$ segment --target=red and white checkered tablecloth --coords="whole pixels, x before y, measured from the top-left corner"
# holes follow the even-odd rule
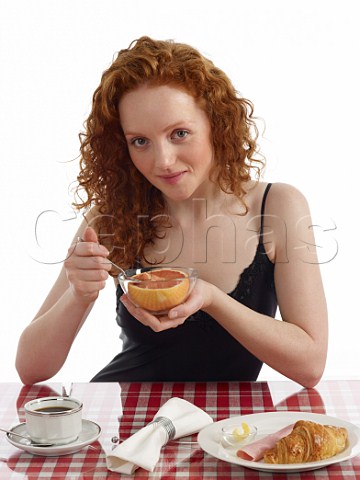
[[[73,385],[71,395],[83,401],[84,407],[83,417],[99,424],[102,430],[100,438],[90,446],[74,454],[57,457],[43,457],[32,455],[16,448],[7,441],[4,433],[0,438],[0,479],[94,479],[132,478],[141,479],[226,479],[238,478],[249,479],[334,479],[360,479],[360,456],[347,461],[314,471],[286,475],[252,470],[214,458],[203,451],[196,443],[196,435],[192,436],[193,443],[172,442],[164,447],[155,471],[151,473],[139,468],[132,477],[107,471],[105,457],[114,445],[111,440],[114,435],[124,439],[152,420],[161,405],[172,397],[181,397],[193,403],[207,412],[216,421],[245,414],[287,410],[320,413],[335,416],[360,426],[360,381],[324,381],[314,389],[304,389],[291,382],[171,383],[142,383],[127,384],[108,383],[96,384],[78,383]],[[51,395],[61,395],[62,386],[58,384],[39,385],[28,387],[4,382],[0,387],[0,426],[7,428],[24,421],[23,404],[33,398]]]

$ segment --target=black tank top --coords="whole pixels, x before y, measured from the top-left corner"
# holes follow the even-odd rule
[[[182,326],[156,333],[131,316],[119,299],[122,294],[121,286],[117,286],[117,322],[121,329],[120,337],[123,342],[122,351],[103,369],[91,380],[95,382],[182,381],[253,381],[257,379],[263,363],[247,350],[216,321],[211,316],[200,310],[187,319]],[[261,210],[261,221],[258,246],[252,263],[243,271],[235,288],[228,295],[253,310],[271,317],[275,316],[277,304],[274,280],[274,265],[267,256],[263,242],[263,225],[266,197],[272,184],[268,184],[263,195]]]

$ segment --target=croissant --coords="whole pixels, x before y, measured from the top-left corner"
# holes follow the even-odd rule
[[[285,464],[302,463],[323,460],[331,457],[343,451],[346,446],[348,434],[346,428],[323,425],[309,421],[300,420],[296,422],[291,433],[277,442],[274,447],[268,450],[264,454],[264,459],[265,463],[278,464]]]

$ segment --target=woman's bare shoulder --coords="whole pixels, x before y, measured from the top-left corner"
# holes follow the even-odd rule
[[[266,202],[266,224],[268,228],[272,233],[271,238],[274,247],[273,254],[273,258],[278,262],[288,261],[293,258],[300,258],[304,251],[305,246],[315,245],[313,227],[309,206],[306,198],[300,190],[292,185],[284,183],[274,183],[271,187]]]
[[[297,220],[296,216],[305,214],[309,214],[309,206],[305,195],[296,187],[290,184],[278,182],[279,183],[273,183],[269,192],[266,202],[266,209],[268,214],[277,215],[281,216],[283,218],[293,217],[296,222]]]
[[[91,226],[97,233],[97,222],[99,219],[101,215],[98,206],[94,206],[87,210],[88,211],[82,213],[83,218],[83,222],[82,223],[81,228],[85,230],[86,226]]]
[[[93,221],[101,215],[100,210],[99,212],[99,207],[95,205],[96,206],[94,206],[87,210],[83,214],[84,218],[89,222]]]
[[[303,193],[296,187],[286,183],[277,182],[271,183],[271,187],[266,197],[265,210],[265,214],[271,216],[280,216],[284,218],[295,216],[300,213],[309,213],[309,208],[308,203]],[[254,215],[259,214],[264,197],[265,191],[270,182],[261,181],[257,182],[252,182],[245,186],[245,201],[250,210]]]

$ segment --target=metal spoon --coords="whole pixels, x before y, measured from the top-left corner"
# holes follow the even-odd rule
[[[126,273],[122,268],[107,258],[105,263],[109,263],[111,264],[120,271],[120,273],[122,277],[122,280],[127,280],[133,283],[142,283],[138,279],[128,275]]]
[[[113,262],[109,259],[107,258],[105,263],[107,263],[107,262],[111,264],[120,271],[124,278],[127,279],[131,279],[122,268]]]
[[[2,431],[8,434],[20,437],[28,440],[28,443],[27,441],[26,445],[31,446],[47,447],[58,446],[58,444],[50,443],[37,443],[32,441],[29,436],[24,435],[13,432],[15,431],[11,431],[1,428],[0,427],[0,431]]]

